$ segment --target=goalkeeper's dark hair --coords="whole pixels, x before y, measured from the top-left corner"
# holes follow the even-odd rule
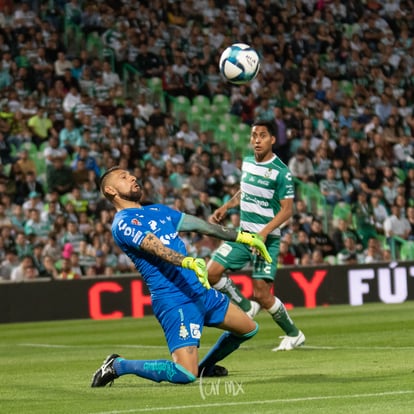
[[[108,194],[104,191],[104,188],[106,184],[107,179],[110,175],[113,172],[121,169],[121,167],[119,166],[113,166],[106,171],[100,176],[99,183],[101,193],[110,201],[112,201],[112,195]]]
[[[271,136],[276,136],[276,125],[274,121],[264,120],[257,119],[252,125],[252,127],[258,126],[262,126],[266,128]]]

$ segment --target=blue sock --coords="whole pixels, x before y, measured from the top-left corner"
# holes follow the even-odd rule
[[[168,360],[128,360],[121,358],[117,358],[114,362],[113,366],[118,376],[129,374],[134,374],[140,377],[148,379],[156,382],[167,381],[173,383],[186,384],[195,381],[196,377],[179,364],[173,362]]]
[[[210,350],[200,363],[199,366],[199,372],[201,373],[203,369],[211,367],[224,358],[239,348],[240,344],[244,342],[252,337],[257,333],[258,329],[257,322],[255,329],[248,333],[241,336],[236,335],[229,332],[224,332],[213,347]]]

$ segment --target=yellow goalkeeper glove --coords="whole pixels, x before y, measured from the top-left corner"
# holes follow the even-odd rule
[[[264,243],[262,238],[259,234],[255,233],[251,233],[240,231],[237,236],[236,242],[246,244],[252,247],[257,250],[267,263],[272,263],[272,259]]]
[[[194,271],[196,274],[200,282],[206,289],[210,289],[210,285],[208,281],[208,275],[206,263],[204,259],[199,258],[185,257],[180,265],[184,268],[190,269]]]

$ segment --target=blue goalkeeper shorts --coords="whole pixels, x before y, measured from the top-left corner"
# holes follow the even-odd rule
[[[204,295],[195,301],[188,301],[174,306],[168,299],[158,299],[153,302],[153,307],[154,313],[164,331],[165,336],[170,353],[180,348],[190,346],[195,346],[199,347],[202,331],[204,326],[216,326],[223,322],[229,306],[229,298],[220,292],[212,288],[205,291]]]

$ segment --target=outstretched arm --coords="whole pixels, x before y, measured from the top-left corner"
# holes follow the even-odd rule
[[[195,231],[206,235],[213,236],[226,241],[234,241],[248,245],[256,249],[265,260],[271,264],[272,260],[269,254],[261,236],[255,233],[249,233],[232,229],[216,224],[209,223],[195,216],[184,214],[178,229],[180,231]]]
[[[195,231],[206,235],[213,236],[226,241],[236,241],[239,234],[238,230],[227,228],[223,226],[209,223],[195,216],[184,214],[177,231]],[[140,247],[147,252],[156,256],[157,256],[166,261],[177,266],[181,266],[181,263],[185,256],[165,246],[158,237],[151,233],[148,233],[142,242]]]
[[[238,231],[234,229],[228,228],[222,225],[209,223],[204,220],[192,215],[184,214],[179,226],[178,231],[195,231],[209,236],[213,236],[218,238],[222,240],[231,241],[235,241],[237,237]]]

